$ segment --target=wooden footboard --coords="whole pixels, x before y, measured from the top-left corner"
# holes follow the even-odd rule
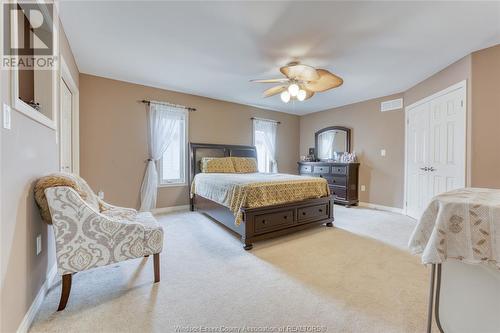
[[[242,210],[243,214],[243,221],[238,227],[235,223],[235,217],[228,208],[217,203],[196,195],[192,202],[192,209],[202,212],[241,236],[241,240],[244,244],[244,248],[248,250],[252,248],[252,243],[259,240],[267,239],[291,233],[307,228],[313,225],[322,224],[326,223],[329,226],[333,226],[333,197],[327,197],[315,199],[311,199],[298,202]]]

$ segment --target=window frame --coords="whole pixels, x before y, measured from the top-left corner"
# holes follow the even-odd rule
[[[182,114],[184,118],[184,136],[183,145],[185,146],[180,149],[181,156],[180,160],[183,165],[181,165],[181,170],[183,171],[181,179],[173,181],[164,181],[163,174],[163,155],[160,159],[157,164],[158,176],[158,188],[167,187],[178,187],[187,186],[188,182],[187,178],[188,166],[187,160],[188,154],[188,135],[189,113],[187,109],[177,111]]]

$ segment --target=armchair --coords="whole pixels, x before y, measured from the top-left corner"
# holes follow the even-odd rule
[[[86,201],[82,197],[81,192],[76,190],[71,186],[55,186],[53,187],[45,187],[44,192],[46,201],[49,209],[55,237],[58,272],[62,277],[62,291],[58,311],[63,310],[67,303],[71,288],[72,274],[78,272],[134,258],[147,257],[153,254],[154,270],[154,282],[160,282],[160,268],[159,255],[162,250],[163,242],[163,230],[151,213],[113,206],[99,200],[93,192],[87,193]],[[91,195],[99,204],[94,204],[87,199]]]

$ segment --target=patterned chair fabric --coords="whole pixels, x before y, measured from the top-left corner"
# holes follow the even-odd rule
[[[151,213],[147,212],[138,212],[133,209],[123,208],[110,205],[101,201],[98,208],[82,198],[77,191],[68,186],[58,186],[45,189],[45,195],[49,208],[55,235],[58,273],[62,275],[77,272],[126,260],[161,253],[163,244],[163,230]]]

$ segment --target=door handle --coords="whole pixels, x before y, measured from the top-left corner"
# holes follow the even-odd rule
[[[427,167],[421,167],[420,169],[424,171],[429,171],[429,168]]]

